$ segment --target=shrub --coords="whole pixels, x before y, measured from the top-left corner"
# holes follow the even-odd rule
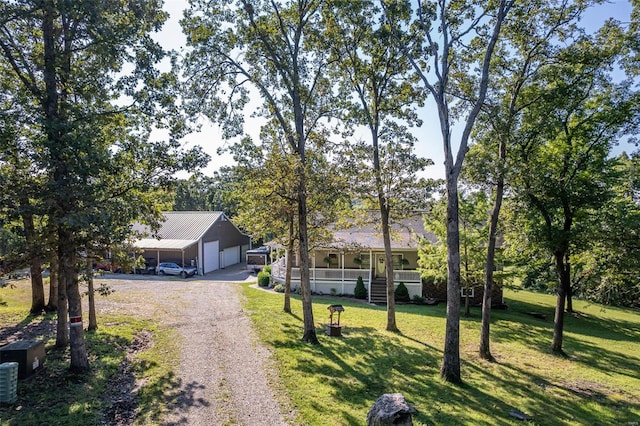
[[[357,279],[356,285],[354,291],[354,297],[357,299],[367,299],[367,290],[364,285],[363,280],[361,276],[360,275]]]
[[[268,272],[262,271],[258,273],[257,277],[258,281],[258,285],[261,287],[268,287],[270,283],[270,275]]]
[[[337,296],[337,290],[335,288],[331,288],[330,291],[330,295],[333,296]]]
[[[409,302],[410,300],[409,293],[407,288],[403,282],[400,282],[395,290],[395,294],[394,295],[395,301],[402,302]]]
[[[266,265],[265,267],[264,265],[263,271],[269,274],[271,274],[272,267],[270,266],[272,265]]]
[[[285,291],[285,286],[282,284],[278,284],[274,286],[274,291],[280,293],[284,293]]]
[[[424,304],[426,300],[424,297],[418,295],[414,295],[413,298],[413,302],[417,304]]]

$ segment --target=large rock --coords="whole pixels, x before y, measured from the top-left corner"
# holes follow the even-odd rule
[[[417,412],[414,407],[407,403],[403,395],[398,392],[393,394],[384,394],[373,404],[367,416],[367,426],[386,426],[388,425],[413,426],[412,415]]]

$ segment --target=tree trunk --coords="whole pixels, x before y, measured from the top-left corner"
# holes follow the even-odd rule
[[[290,295],[291,289],[291,280],[293,260],[294,240],[294,218],[292,215],[289,219],[289,228],[287,250],[285,281],[284,307],[283,310],[287,313],[291,313]]]
[[[572,299],[573,292],[571,284],[569,283],[567,288],[566,291],[566,312],[568,313],[572,313],[574,312],[573,308]]]
[[[42,36],[43,40],[43,75],[46,93],[43,103],[43,107],[46,118],[45,125],[48,146],[54,167],[53,182],[56,192],[55,204],[51,217],[57,221],[58,229],[57,233],[58,259],[60,267],[59,280],[59,294],[66,292],[64,303],[59,303],[59,312],[68,305],[69,321],[68,339],[71,349],[71,358],[70,369],[74,371],[88,371],[89,365],[82,325],[82,310],[76,268],[76,247],[73,231],[67,228],[68,215],[74,210],[73,191],[68,188],[70,179],[66,158],[66,144],[63,133],[66,126],[66,112],[62,106],[67,95],[66,88],[60,89],[57,67],[61,66],[62,79],[68,75],[71,61],[71,42],[67,39],[63,40],[65,50],[63,55],[58,56],[56,52],[56,42],[57,32],[55,28],[56,10],[56,3],[51,0],[43,2]],[[59,337],[61,345],[64,338],[61,326],[66,326],[66,317],[59,314],[57,345]],[[63,102],[59,102],[62,96]]]
[[[45,298],[41,267],[42,267],[42,261],[37,248],[38,245],[33,216],[34,215],[29,212],[30,208],[28,199],[23,199],[20,203],[21,210],[26,242],[28,247],[28,252],[30,267],[30,274],[32,295],[32,299],[30,313],[35,315],[42,313],[45,308]]]
[[[32,291],[32,305],[30,311],[31,314],[41,314],[45,309],[45,301],[44,288],[42,274],[42,262],[40,256],[32,254],[30,264],[31,283]]]
[[[479,353],[481,358],[490,361],[495,361],[490,349],[490,327],[492,303],[492,295],[494,283],[494,270],[497,228],[504,192],[504,173],[500,170],[496,187],[494,205],[491,213],[489,227],[489,234],[485,267],[485,278],[482,308],[481,337],[480,342]],[[501,139],[499,145],[499,158],[502,166],[506,158],[506,143]]]
[[[304,158],[302,158],[299,167],[298,197],[299,243],[301,292],[302,296],[303,313],[304,331],[302,339],[306,343],[319,344],[315,328],[310,284],[308,231],[307,226],[307,209],[306,172],[304,164]]]
[[[556,266],[556,270],[558,278],[558,293],[554,319],[554,324],[553,339],[551,349],[553,353],[561,355],[566,355],[562,349],[563,339],[564,313],[567,290],[570,284],[570,277],[568,269],[564,263],[564,253],[560,252],[556,252],[554,255]]]
[[[50,266],[49,289],[49,298],[48,303],[45,309],[48,312],[52,312],[57,311],[58,305],[58,270],[57,253],[52,253],[50,260]]]
[[[87,259],[87,271],[86,271],[88,279],[88,295],[89,317],[89,324],[87,330],[90,331],[95,331],[98,329],[95,302],[94,280],[93,269],[93,261],[92,257],[88,256]]]
[[[447,263],[448,271],[446,327],[445,342],[442,364],[440,374],[443,379],[452,383],[461,383],[459,344],[460,300],[460,264],[458,216],[458,203],[457,176],[451,170],[447,170]]]
[[[470,301],[469,292],[470,288],[469,287],[465,287],[465,317],[467,317],[467,318],[471,316],[470,309]]]
[[[68,305],[67,295],[65,282],[63,278],[65,275],[64,267],[60,261],[56,260],[56,267],[58,271],[56,274],[56,279],[58,286],[58,290],[57,309],[58,317],[56,335],[56,347],[60,349],[65,348],[69,345]],[[56,254],[56,259],[60,258],[60,254]]]
[[[470,283],[469,262],[468,253],[468,249],[466,241],[463,246],[464,252],[464,259],[465,283],[464,287],[465,296],[464,294],[465,306],[465,316],[466,318],[470,317],[470,299],[469,294],[470,286],[469,288]],[[466,228],[463,223],[463,229],[466,234]]]
[[[389,219],[389,209],[384,203],[384,199],[381,193],[379,195],[381,218],[381,224],[384,244],[385,256],[385,267],[387,298],[387,320],[386,329],[387,331],[398,332],[399,330],[396,323],[395,308],[395,289],[393,271],[393,263],[390,238]]]
[[[62,253],[59,260],[61,267],[61,284],[65,286],[67,295],[69,310],[69,336],[71,361],[70,364],[70,370],[77,372],[86,372],[90,369],[84,338],[84,332],[82,318],[82,311],[81,298],[78,283],[78,276],[76,270],[76,255],[74,249],[74,240],[71,232],[61,227],[59,233],[59,239],[62,249],[58,253]]]

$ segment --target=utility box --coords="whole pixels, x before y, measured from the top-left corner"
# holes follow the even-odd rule
[[[11,404],[15,402],[17,398],[17,385],[18,367],[18,363],[14,362],[0,364],[0,404],[4,403]]]
[[[19,363],[18,372],[18,379],[24,379],[30,376],[42,366],[46,357],[44,342],[38,341],[25,340],[15,342],[0,348],[0,363],[15,362]]]

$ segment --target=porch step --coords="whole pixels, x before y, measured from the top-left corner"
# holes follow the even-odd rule
[[[375,304],[382,305],[386,305],[387,301],[386,286],[386,280],[382,280],[376,279],[378,280],[372,280],[371,284],[371,288],[370,301]]]

